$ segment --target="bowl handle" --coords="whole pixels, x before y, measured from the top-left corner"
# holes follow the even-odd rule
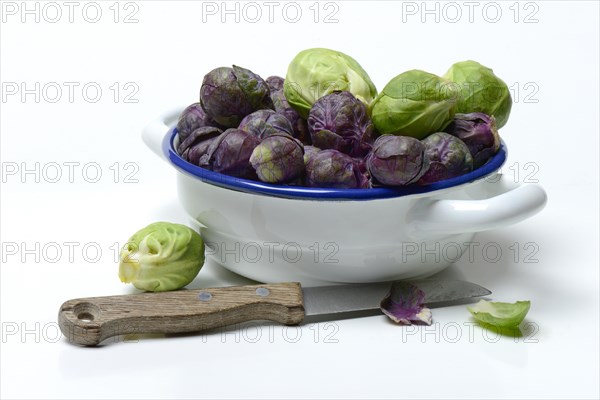
[[[162,143],[166,133],[172,124],[176,122],[179,116],[185,107],[177,107],[165,112],[146,125],[142,131],[142,139],[146,146],[161,158],[166,161],[167,159],[162,148]]]
[[[538,184],[514,184],[511,177],[504,175],[499,175],[499,181],[492,183],[482,183],[508,189],[504,193],[482,200],[454,200],[444,199],[419,202],[412,211],[409,218],[409,233],[415,238],[427,238],[445,236],[454,234],[471,233],[506,227],[531,217],[543,209],[547,201],[546,191]]]

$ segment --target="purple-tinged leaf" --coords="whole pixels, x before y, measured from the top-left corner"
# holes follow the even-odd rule
[[[390,291],[381,302],[380,306],[383,313],[395,322],[403,324],[410,325],[414,322],[420,322],[431,326],[432,320],[432,311],[423,304],[425,296],[424,292],[416,286],[408,282],[397,281],[392,284]]]

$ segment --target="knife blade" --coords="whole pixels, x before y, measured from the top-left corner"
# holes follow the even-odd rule
[[[268,320],[288,325],[300,324],[306,316],[333,316],[355,311],[378,310],[381,301],[387,294],[393,282],[302,288],[298,282],[224,287],[153,293],[82,298],[69,300],[62,304],[59,310],[58,321],[62,332],[69,342],[82,345],[97,345],[109,337],[135,333],[176,333],[197,332],[254,320]],[[464,281],[427,279],[410,281],[425,293],[425,302],[428,306],[489,295],[490,291],[476,284]]]
[[[356,284],[322,287],[313,287],[303,288],[305,315],[307,316],[371,310],[378,309],[381,301],[390,290],[392,282],[382,282],[384,283]],[[489,295],[491,291],[479,285],[470,282],[457,280],[446,280],[425,279],[408,281],[420,289],[425,293],[425,305],[434,306],[439,303],[444,303]]]

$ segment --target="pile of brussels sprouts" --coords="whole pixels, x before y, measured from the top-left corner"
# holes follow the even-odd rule
[[[501,147],[498,131],[508,120],[512,101],[507,85],[488,68],[474,61],[454,63],[443,77],[419,70],[411,70],[394,77],[379,94],[367,73],[354,59],[340,52],[327,49],[316,48],[302,51],[290,63],[286,77],[271,76],[265,80],[251,71],[238,66],[216,68],[205,75],[200,90],[200,101],[187,107],[180,116],[177,126],[179,155],[188,162],[213,171],[237,177],[277,184],[335,188],[367,188],[379,186],[425,185],[464,174],[485,164]]]

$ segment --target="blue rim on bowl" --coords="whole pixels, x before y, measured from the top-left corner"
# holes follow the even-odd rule
[[[171,128],[163,140],[162,146],[165,156],[179,169],[198,178],[203,182],[238,191],[255,194],[260,194],[277,197],[299,199],[322,200],[367,200],[391,198],[431,192],[464,184],[486,177],[499,169],[504,163],[507,157],[506,144],[502,141],[499,151],[484,165],[467,174],[426,185],[410,185],[402,187],[379,187],[367,189],[351,189],[319,188],[296,186],[276,185],[234,177],[208,170],[192,164],[182,159],[175,150],[174,143],[177,133],[176,128]]]

